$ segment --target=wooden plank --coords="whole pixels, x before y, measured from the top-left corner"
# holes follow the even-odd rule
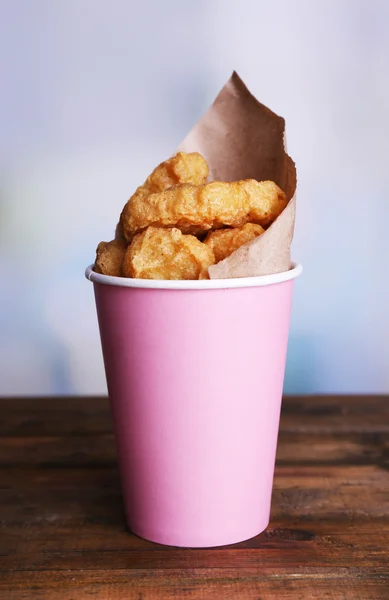
[[[36,436],[40,437],[58,435],[66,436],[71,435],[94,435],[98,433],[112,433],[112,427],[109,415],[108,398],[78,397],[53,397],[37,398],[0,398],[0,436]]]
[[[361,569],[382,567],[387,561],[387,550],[383,547],[388,540],[387,536],[377,534],[373,542],[370,534],[358,536],[327,536],[309,541],[295,541],[288,539],[284,541],[279,537],[273,541],[264,536],[257,536],[257,546],[252,548],[190,549],[153,549],[149,552],[145,549],[111,550],[65,551],[57,542],[57,551],[46,550],[31,552],[31,546],[26,552],[21,550],[1,556],[0,571],[45,570],[55,571],[78,570],[83,571],[101,569],[108,571],[114,569],[187,569],[194,566],[198,568],[241,569],[247,567],[259,569],[266,567],[283,572],[285,568],[298,572],[301,567],[324,567],[328,569],[347,568],[351,566]],[[100,547],[104,545],[100,539]]]
[[[117,462],[113,433],[104,433],[93,436],[86,435],[60,436],[7,436],[0,438],[0,467],[13,466],[28,467],[33,464],[43,468],[47,467],[68,468],[74,466],[88,468],[110,466],[114,467]]]
[[[292,577],[275,573],[268,574],[255,571],[241,571],[238,577],[235,570],[227,573],[223,572],[194,569],[173,571],[167,575],[165,571],[145,572],[133,570],[109,572],[98,570],[86,573],[69,571],[65,574],[46,572],[27,572],[22,578],[19,573],[14,573],[0,582],[0,591],[7,600],[88,600],[92,597],[98,600],[173,600],[190,599],[215,600],[321,600],[325,599],[344,600],[384,600],[387,596],[389,579],[378,572],[340,571],[336,573],[316,572],[302,572]]]
[[[141,549],[170,551],[169,547],[157,545],[132,535],[127,529],[124,521],[100,523],[98,519],[86,519],[82,522],[65,522],[58,523],[54,520],[41,524],[3,525],[1,533],[0,552],[3,556],[20,552],[55,552],[128,551]],[[339,524],[339,520],[304,521],[272,518],[268,529],[259,536],[232,546],[237,550],[243,548],[270,547],[276,546],[289,548],[293,545],[307,548],[306,542],[312,542],[322,547],[331,547],[356,546],[369,552],[372,547],[377,549],[378,540],[384,547],[388,540],[388,535],[385,530],[388,526],[387,517],[379,519],[352,520]],[[0,559],[0,571],[2,566]]]
[[[0,398],[0,413],[3,417],[0,421],[0,436],[17,436],[94,435],[98,433],[111,433],[112,429],[107,398],[77,397],[66,398],[62,397],[52,398]],[[300,397],[286,396],[283,401],[281,427],[284,432],[339,433],[354,432],[389,433],[389,396],[310,396]]]
[[[327,515],[338,516],[346,521],[351,518],[375,518],[389,515],[389,475],[387,471],[375,466],[352,467],[342,466],[317,466],[276,467],[273,495],[273,517],[284,515],[322,519]],[[111,514],[114,519],[121,501],[120,481],[117,469],[108,467],[99,469],[33,469],[29,470],[17,469],[1,469],[0,474],[0,500],[2,507],[1,517],[4,523],[10,518],[15,524],[20,520],[24,523],[32,522],[37,518],[42,519],[45,514],[57,513],[61,518],[75,520],[91,514],[92,509],[95,517]]]
[[[337,436],[347,433],[370,433],[374,435],[389,432],[389,396],[384,395],[380,396],[317,396],[285,397],[282,407],[281,422],[281,429],[284,433],[289,432],[319,434],[328,433]]]
[[[8,436],[0,437],[0,468],[6,466],[17,466],[26,467],[32,465],[38,465],[43,468],[48,467],[78,467],[115,466],[116,456],[113,433],[104,433],[93,436],[85,435],[59,436]],[[337,437],[329,433],[316,434],[304,433],[304,444],[301,443],[301,433],[287,433],[280,431],[277,458],[278,465],[291,465],[295,464],[306,465],[320,464],[335,465],[363,465],[376,464],[389,465],[389,434],[356,433],[344,433]]]

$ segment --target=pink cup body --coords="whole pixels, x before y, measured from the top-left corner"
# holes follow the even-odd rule
[[[235,543],[255,536],[268,527],[293,286],[293,279],[260,287],[241,287],[233,289],[147,289],[94,283],[96,303],[128,525],[134,533],[149,540],[169,545],[191,547],[207,547]]]

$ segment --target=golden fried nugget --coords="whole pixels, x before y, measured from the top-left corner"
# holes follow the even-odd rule
[[[211,247],[206,245],[191,235],[183,235],[179,229],[173,228],[168,229],[149,227],[143,233],[136,235],[126,252],[123,264],[123,274],[127,277],[147,279],[178,280],[186,280],[209,279],[208,267],[215,262]]]
[[[265,230],[260,225],[252,223],[248,223],[240,227],[225,229],[220,229],[209,233],[204,242],[211,247],[214,253],[216,263],[231,255],[236,250],[241,246],[262,234]]]
[[[133,233],[127,227],[127,225],[133,202],[142,203],[150,194],[162,192],[171,187],[179,184],[186,183],[196,185],[204,184],[207,179],[209,171],[207,163],[201,154],[196,152],[190,153],[178,152],[176,155],[157,166],[148,178],[144,184],[137,188],[134,194],[128,201],[124,207],[120,219],[124,235],[128,241],[131,241]]]
[[[122,276],[122,265],[127,245],[119,240],[113,240],[109,242],[100,242],[96,251],[96,257],[94,269],[96,273],[113,276]]]
[[[145,198],[134,197],[130,209],[124,216],[123,224],[126,231],[135,234],[150,225],[158,227],[175,226],[185,233],[191,233],[198,234],[202,231],[228,226],[241,226],[248,222],[259,224],[263,226],[270,224],[282,211],[287,204],[287,198],[285,194],[274,182],[268,181],[261,182],[252,179],[233,182],[222,182],[216,181],[200,186],[184,184],[173,187],[163,192],[151,194]]]

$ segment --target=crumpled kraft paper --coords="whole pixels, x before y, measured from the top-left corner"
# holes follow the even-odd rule
[[[218,279],[266,275],[287,271],[290,267],[290,249],[294,231],[295,213],[296,169],[293,161],[285,151],[285,121],[257,100],[249,91],[235,71],[210,107],[181,143],[178,150],[189,152],[198,151],[204,156],[210,166],[210,180],[233,181],[252,178],[259,181],[270,180],[276,182],[287,195],[289,202],[285,209],[264,233],[250,242],[242,246],[225,259],[209,268],[210,279]]]

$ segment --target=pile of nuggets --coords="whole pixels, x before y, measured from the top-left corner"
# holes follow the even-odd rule
[[[209,279],[208,268],[227,257],[238,248],[263,233],[284,209],[287,203],[286,194],[273,182],[250,179],[232,182],[218,181],[207,182],[209,171],[207,163],[201,154],[178,152],[175,156],[160,164],[126,203],[121,213],[114,240],[100,243],[97,248],[94,270],[105,275],[145,279],[186,280]]]

